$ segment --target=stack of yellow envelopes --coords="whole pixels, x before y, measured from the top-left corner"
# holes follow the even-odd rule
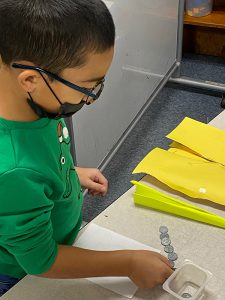
[[[150,152],[140,163],[132,173],[145,173],[153,176],[170,187],[191,197],[195,198],[206,199],[225,206],[225,131],[213,127],[191,119],[186,117],[175,130],[170,133],[167,137],[174,141],[168,151],[157,148]],[[225,219],[200,209],[196,206],[191,206],[185,202],[169,197],[164,193],[159,196],[159,192],[144,186],[138,185],[134,198],[136,203],[148,206],[165,211],[166,207],[168,212],[177,214],[185,217],[204,222],[225,228]],[[161,200],[165,199],[157,208],[153,206],[154,201]],[[132,183],[137,185],[137,181]]]

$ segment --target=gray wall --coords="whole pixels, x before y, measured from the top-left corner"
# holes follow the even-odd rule
[[[115,0],[113,1],[105,1],[109,8],[114,18],[117,30],[116,45],[116,50],[113,64],[106,78],[105,89],[100,99],[93,105],[87,106],[73,117],[73,124],[75,139],[77,165],[85,167],[97,167],[108,154],[146,102],[172,66],[176,60],[178,17],[179,0]]]

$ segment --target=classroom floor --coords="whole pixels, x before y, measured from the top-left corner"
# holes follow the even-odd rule
[[[135,167],[149,151],[156,147],[167,149],[170,142],[165,136],[181,122],[185,116],[207,123],[216,116],[223,110],[220,105],[222,96],[200,90],[167,84],[155,99],[139,122],[106,168],[104,174],[109,181],[109,191],[107,196],[103,198],[87,196],[85,197],[83,211],[84,221],[89,222],[99,214],[132,186],[129,180],[136,179],[140,179],[144,174],[132,175],[132,172]],[[225,83],[225,58],[219,58],[197,55],[185,54],[183,58],[182,67],[182,75],[188,76],[195,78]]]

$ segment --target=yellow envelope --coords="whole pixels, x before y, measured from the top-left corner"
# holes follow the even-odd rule
[[[173,141],[170,145],[170,149],[169,147],[168,151],[179,154],[184,156],[191,157],[198,159],[198,158],[201,159],[203,158],[204,159],[201,155],[196,152],[195,152],[191,149],[177,142]]]
[[[185,147],[177,148],[173,147],[168,150],[171,154],[172,153],[186,157],[188,157],[196,160],[205,161],[205,159],[197,155],[196,155],[191,151],[185,150],[189,148],[187,148],[184,150]]]
[[[211,161],[217,162],[221,164],[225,165],[225,131],[206,124],[200,122],[187,117],[170,133],[167,137],[189,148],[203,157]]]
[[[144,173],[149,174],[156,178],[170,187],[194,198],[207,199],[220,204],[225,205],[225,169],[222,165],[202,159],[182,156],[159,148],[156,148],[148,154],[139,164],[132,173]]]

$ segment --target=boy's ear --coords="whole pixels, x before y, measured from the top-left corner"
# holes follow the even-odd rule
[[[37,81],[38,83],[38,78],[40,78],[36,72],[32,70],[24,70],[19,74],[17,79],[22,88],[27,92],[31,93],[36,89]]]

